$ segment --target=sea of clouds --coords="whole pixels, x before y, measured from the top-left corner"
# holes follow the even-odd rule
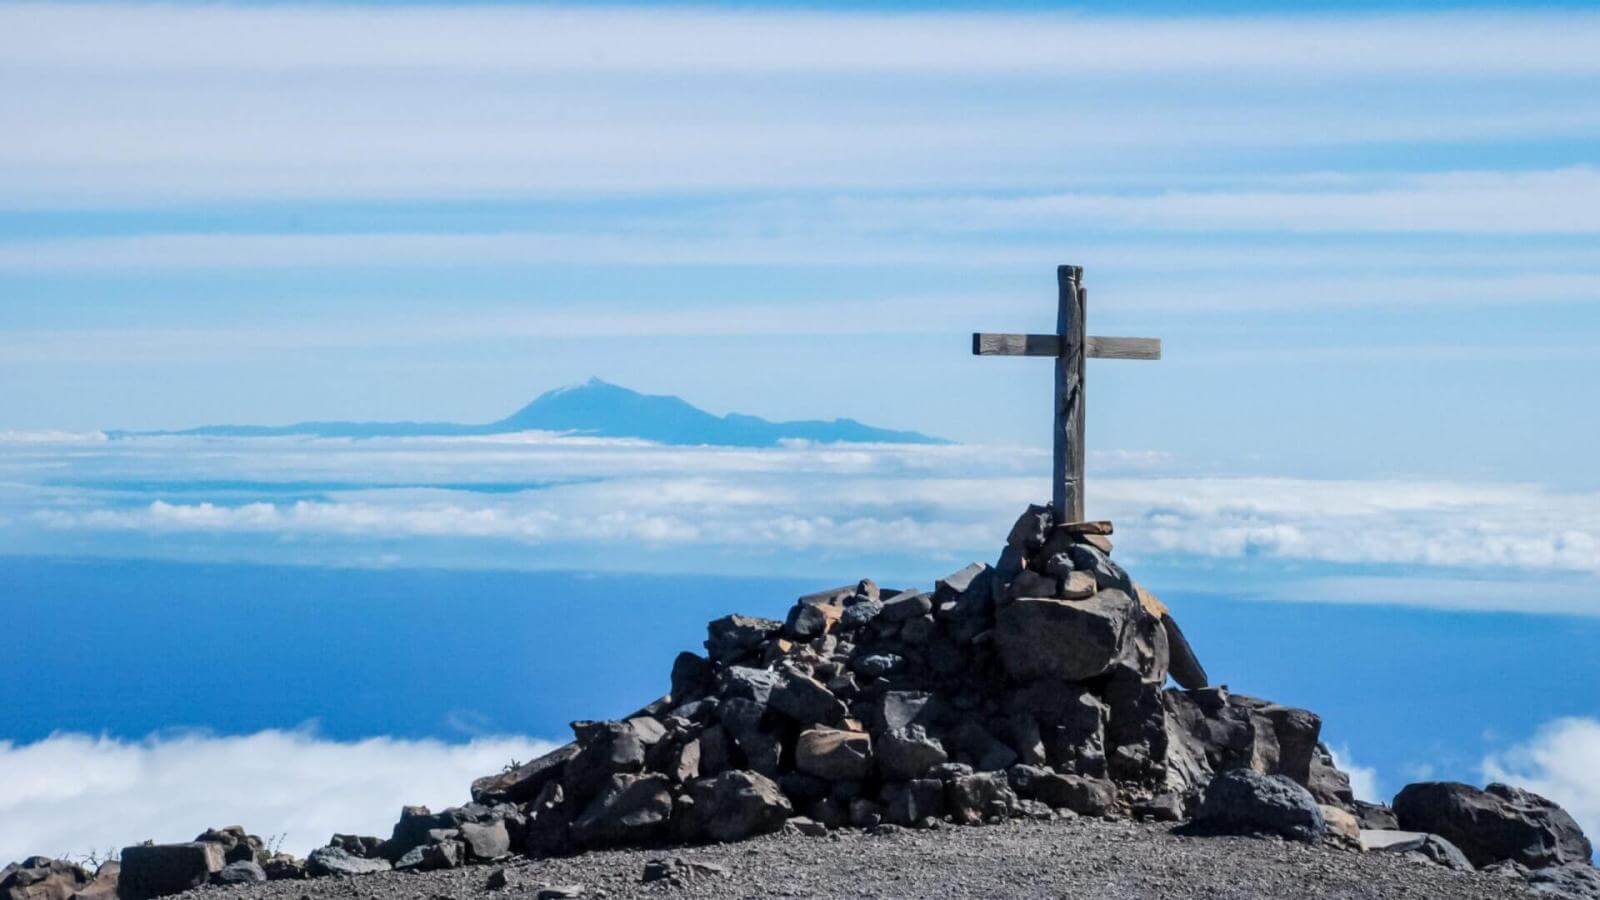
[[[792,444],[768,449],[660,446],[644,442],[531,433],[490,437],[376,439],[238,438],[0,435],[0,530],[24,553],[166,556],[176,545],[222,556],[285,563],[414,565],[559,567],[560,559],[592,565],[582,548],[631,548],[602,563],[611,570],[681,568],[689,559],[713,573],[805,574],[826,560],[881,560],[889,570],[923,575],[947,561],[986,557],[1022,506],[1038,500],[1048,456],[1032,447]],[[1600,495],[1527,483],[1473,483],[1438,480],[1335,480],[1201,472],[1161,453],[1109,452],[1091,456],[1089,511],[1119,523],[1118,555],[1134,564],[1247,563],[1260,572],[1315,566],[1284,583],[1283,598],[1600,615]],[[1504,590],[1510,579],[1562,590]]]

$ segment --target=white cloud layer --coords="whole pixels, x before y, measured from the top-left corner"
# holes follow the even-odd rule
[[[1600,840],[1600,779],[1595,776],[1600,770],[1600,719],[1573,717],[1559,719],[1546,724],[1529,740],[1506,751],[1490,755],[1481,764],[1485,781],[1500,781],[1529,789],[1559,804],[1575,818],[1592,841]]]
[[[333,833],[374,834],[387,837],[402,805],[419,803],[436,808],[466,803],[471,779],[497,771],[512,759],[525,761],[554,747],[551,743],[524,737],[478,738],[466,744],[378,737],[346,743],[323,739],[310,732],[270,730],[238,737],[200,734],[156,735],[139,742],[64,733],[27,745],[0,741],[0,861],[28,856],[101,853],[149,838],[160,842],[189,840],[208,827],[239,824],[265,838],[282,835],[282,848],[301,855],[325,843]]]
[[[90,540],[110,552],[157,552],[178,537],[203,539],[218,552],[244,549],[295,562],[313,548],[361,561],[399,542],[413,564],[436,562],[429,547],[483,546],[482,559],[510,557],[556,565],[571,551],[630,545],[636,552],[606,565],[654,567],[663,559],[696,560],[709,572],[733,559],[770,566],[777,547],[795,572],[830,558],[918,558],[934,562],[987,554],[1024,504],[1036,501],[1047,454],[1037,450],[981,446],[800,445],[769,449],[677,447],[529,433],[485,438],[363,440],[150,438],[62,445],[16,444],[0,461],[0,506],[16,548],[49,553]],[[1118,522],[1118,556],[1135,567],[1148,561],[1249,562],[1252,568],[1309,564],[1328,567],[1297,580],[1292,598],[1417,604],[1423,606],[1600,614],[1600,494],[1513,483],[1320,479],[1180,474],[1182,463],[1158,454],[1094,454],[1089,512]],[[1532,580],[1567,582],[1566,589],[1529,589]],[[1372,578],[1399,569],[1409,578]]]

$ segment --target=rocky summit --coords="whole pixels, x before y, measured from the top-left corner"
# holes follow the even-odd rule
[[[120,869],[97,873],[39,858],[6,868],[3,900],[101,896],[114,887],[125,900],[140,900],[209,884],[242,891],[259,882],[393,872],[436,873],[518,857],[545,860],[738,842],[930,834],[914,847],[956,845],[948,826],[1028,826],[1031,844],[995,853],[987,875],[952,861],[972,893],[1052,896],[1052,884],[1014,881],[1029,868],[1016,861],[1066,840],[1080,854],[1102,819],[1139,825],[1125,834],[1102,822],[1104,840],[1139,840],[1159,863],[1129,864],[1129,870],[1183,872],[1187,865],[1258,874],[1261,885],[1293,884],[1314,895],[1320,882],[1340,896],[1383,896],[1396,868],[1324,880],[1325,860],[1375,854],[1453,875],[1418,878],[1412,896],[1506,896],[1533,891],[1545,896],[1600,898],[1591,845],[1571,817],[1545,798],[1505,785],[1415,784],[1402,790],[1391,807],[1358,801],[1321,740],[1317,714],[1214,686],[1170,610],[1113,560],[1111,523],[1055,521],[1048,506],[1032,506],[1018,519],[994,565],[972,564],[925,589],[888,590],[868,580],[799,598],[783,621],[732,614],[709,623],[703,653],[683,652],[671,665],[668,693],[619,721],[574,721],[572,742],[543,757],[476,780],[470,804],[437,812],[407,806],[388,838],[338,835],[303,861],[270,852],[240,828],[211,831],[186,844],[135,846],[123,850]],[[730,876],[728,865],[664,855],[646,862],[639,883],[703,884],[705,894],[749,895],[750,886],[711,889]],[[1236,848],[1242,836],[1308,849],[1283,864],[1308,866],[1305,873],[1261,872],[1266,855],[1246,852],[1223,864],[1198,845]],[[808,893],[900,896],[893,877],[877,871],[853,884],[804,881]],[[542,887],[534,896],[583,896],[583,883]],[[492,893],[515,880],[500,867],[481,885]],[[1221,883],[1155,892],[1208,897]],[[1236,896],[1283,896],[1281,888],[1240,889]],[[1092,883],[1035,872],[1092,891]],[[1107,887],[1104,896],[1146,895]]]

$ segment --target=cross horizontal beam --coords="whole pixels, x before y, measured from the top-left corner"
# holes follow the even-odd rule
[[[973,333],[973,355],[1058,357],[1062,355],[1062,339],[1056,334],[1007,334]],[[1162,353],[1161,339],[1151,338],[1106,337],[1085,337],[1086,355],[1090,358],[1146,360],[1160,360]]]

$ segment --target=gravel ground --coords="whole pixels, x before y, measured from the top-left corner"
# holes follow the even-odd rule
[[[1518,883],[1487,875],[1459,873],[1389,854],[1352,852],[1259,838],[1179,836],[1167,825],[1121,821],[1075,820],[874,834],[846,830],[818,838],[775,835],[736,844],[667,849],[594,852],[575,858],[532,861],[518,858],[503,865],[508,885],[492,892],[485,884],[495,865],[419,874],[387,873],[356,878],[277,882],[249,887],[204,888],[183,896],[188,900],[351,900],[467,900],[471,898],[534,898],[547,886],[582,885],[585,897],[628,898],[694,897],[717,898],[800,897],[940,898],[950,897],[1235,898],[1525,898],[1533,896]],[[641,883],[646,861],[672,857],[721,866],[727,873]]]

